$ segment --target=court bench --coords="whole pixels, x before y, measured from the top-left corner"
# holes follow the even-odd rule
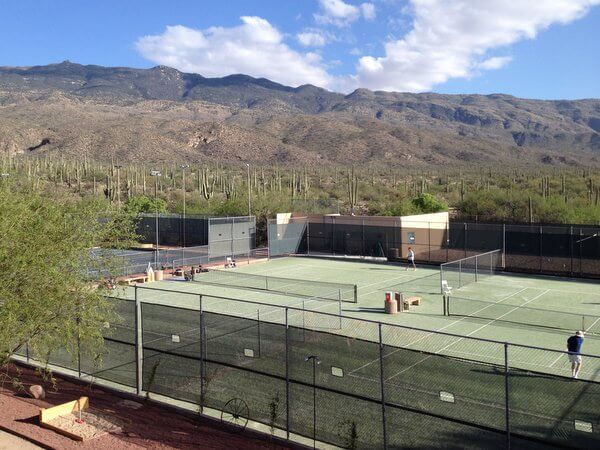
[[[146,275],[140,275],[136,276],[133,276],[122,279],[121,281],[125,283],[130,286],[135,284],[138,283],[144,283],[148,282],[148,276]]]

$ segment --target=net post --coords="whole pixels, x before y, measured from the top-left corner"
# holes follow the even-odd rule
[[[199,310],[200,339],[200,408],[202,413],[204,407],[205,401],[205,350],[204,322],[203,305],[203,296],[198,294]]]
[[[478,260],[479,258],[476,254],[475,259],[475,282],[479,281],[478,280]]]
[[[445,293],[442,298],[443,300],[443,316],[447,316],[447,309],[446,305],[447,299]]]
[[[444,294],[443,293],[443,285],[442,287],[443,279],[443,264],[441,264],[440,267],[440,293]]]
[[[378,328],[379,351],[380,373],[380,380],[381,396],[382,418],[383,445],[384,450],[388,448],[387,438],[386,421],[386,409],[385,394],[384,371],[384,351],[382,335],[382,323],[378,323]]]
[[[286,398],[286,439],[289,440],[290,438],[290,390],[289,367],[289,321],[288,314],[289,310],[287,306],[285,309],[285,372],[286,388],[285,392]]]
[[[143,387],[143,382],[142,378],[143,370],[143,343],[142,339],[143,335],[142,330],[142,319],[141,304],[138,293],[138,288],[137,284],[134,288],[135,310],[135,333],[136,363],[135,367],[136,379],[136,392],[138,396],[141,394]]]
[[[510,420],[509,397],[509,375],[508,352],[508,343],[504,343],[504,351],[505,373],[505,416],[506,438],[506,448],[510,449],[511,444],[510,435]]]
[[[462,265],[462,262],[459,260],[458,282],[458,286],[459,288],[462,287],[461,284]]]

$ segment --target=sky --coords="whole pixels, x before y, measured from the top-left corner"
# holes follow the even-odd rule
[[[311,84],[347,94],[357,88],[388,91],[481,94],[504,93],[527,98],[556,99],[600,98],[600,0],[217,0],[106,0],[98,1],[70,0],[0,0],[0,66],[23,66],[40,65],[69,60],[76,63],[146,68],[161,64],[210,77],[218,77],[238,73],[267,78],[289,86]]]

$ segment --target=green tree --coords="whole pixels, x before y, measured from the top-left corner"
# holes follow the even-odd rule
[[[161,198],[152,197],[144,196],[137,196],[131,198],[125,203],[124,208],[125,211],[131,214],[136,215],[140,213],[153,213],[157,212],[162,213],[167,213],[167,202]]]
[[[412,204],[422,213],[432,213],[446,211],[448,210],[448,205],[444,202],[436,198],[432,195],[428,193],[422,193],[417,197],[412,200]]]
[[[12,355],[28,347],[30,355],[42,361],[58,349],[66,349],[73,357],[77,354],[79,342],[84,352],[96,359],[102,350],[104,323],[115,319],[108,301],[103,298],[102,288],[93,288],[87,275],[86,268],[93,265],[90,248],[120,235],[120,243],[126,243],[131,228],[122,218],[97,220],[104,215],[99,202],[46,197],[28,190],[3,186],[0,190],[0,296],[0,368],[6,368]]]

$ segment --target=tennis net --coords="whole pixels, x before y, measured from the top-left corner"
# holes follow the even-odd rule
[[[216,270],[196,274],[194,274],[194,281],[200,283],[274,292],[283,294],[322,300],[330,300],[354,303],[357,303],[357,285],[351,284],[318,281],[304,280],[244,273],[234,271]]]
[[[458,289],[469,284],[477,282],[487,277],[492,276],[502,269],[502,249],[496,250],[449,262],[440,265],[441,292],[444,292],[443,284],[445,282],[452,288]]]
[[[582,314],[549,309],[544,309],[499,303],[495,303],[452,296],[448,296],[447,301],[447,315],[469,317],[537,327],[548,328],[572,332],[578,330],[582,330],[592,335],[600,336],[600,316]]]

